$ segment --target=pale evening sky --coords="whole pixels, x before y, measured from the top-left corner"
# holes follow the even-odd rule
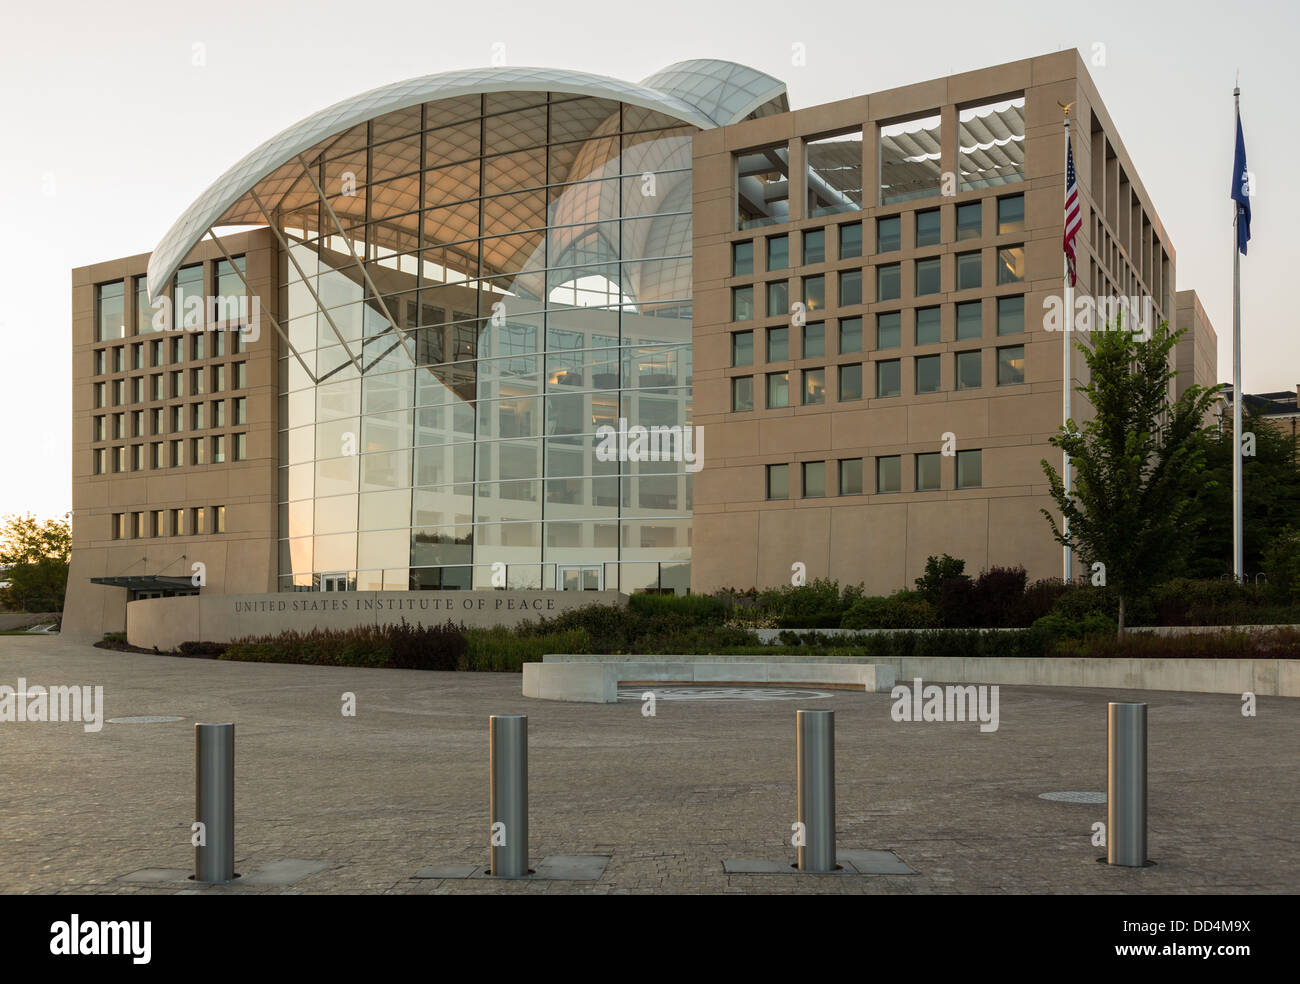
[[[1076,46],[1090,58],[1096,44],[1105,45],[1105,64],[1089,69],[1177,253],[1178,289],[1196,288],[1219,335],[1219,379],[1231,380],[1231,253],[1232,85],[1239,68],[1249,166],[1256,176],[1253,236],[1243,267],[1243,382],[1248,392],[1291,389],[1300,381],[1300,334],[1279,285],[1297,277],[1295,231],[1300,222],[1300,201],[1284,184],[1300,152],[1294,100],[1300,81],[1293,45],[1300,34],[1300,6],[1281,2],[1113,2],[976,6],[965,3],[886,4],[772,0],[720,5],[663,0],[628,4],[601,2],[458,4],[401,1],[381,3],[228,0],[222,4],[188,5],[147,0],[107,3],[18,4],[5,12],[5,57],[0,63],[0,332],[4,356],[0,360],[0,514],[30,511],[47,518],[70,510],[70,269],[149,250],[202,190],[251,148],[308,114],[366,89],[420,75],[491,64],[494,45],[502,43],[507,64],[569,68],[635,81],[683,58],[711,57],[745,63],[786,81],[794,109]],[[791,65],[793,44],[805,45],[806,65]],[[203,45],[205,65],[193,65],[195,44]]]

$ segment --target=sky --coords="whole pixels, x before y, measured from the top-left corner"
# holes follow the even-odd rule
[[[307,115],[359,92],[402,79],[495,63],[575,69],[635,81],[681,59],[709,57],[743,62],[787,82],[793,109],[1074,47],[1084,52],[1098,90],[1176,251],[1177,289],[1195,288],[1219,336],[1219,379],[1231,381],[1233,83],[1239,70],[1248,165],[1255,175],[1252,238],[1242,265],[1243,384],[1248,393],[1292,389],[1300,382],[1300,331],[1279,284],[1296,277],[1297,239],[1288,247],[1284,230],[1300,226],[1300,199],[1286,189],[1287,168],[1300,152],[1296,105],[1300,70],[1293,46],[1300,33],[1300,4],[1279,2],[1098,2],[991,7],[935,0],[919,5],[770,0],[718,5],[678,0],[465,4],[404,0],[359,4],[352,0],[233,0],[203,5],[147,0],[108,3],[21,4],[6,9],[6,49],[0,72],[0,512],[60,516],[71,508],[71,268],[151,250],[177,217],[209,184],[252,148]]]

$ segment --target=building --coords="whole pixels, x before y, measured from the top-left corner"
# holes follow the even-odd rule
[[[1062,557],[1038,511],[1051,505],[1039,459],[1059,460],[1046,441],[1061,422],[1062,334],[1044,328],[1044,301],[1062,293],[1063,103],[1071,103],[1083,222],[1078,242],[1080,296],[1144,298],[1152,317],[1174,320],[1175,252],[1076,51],[1069,51],[791,112],[783,82],[732,62],[681,62],[637,84],[561,70],[500,68],[433,75],[368,92],[309,117],[251,152],[204,192],[150,254],[74,270],[74,541],[65,630],[95,634],[125,626],[127,603],[177,595],[286,597],[295,592],[699,590],[789,582],[792,565],[884,592],[911,582],[930,553],[954,553],[971,567],[1023,563],[1033,577],[1059,575]],[[695,437],[695,454],[635,454],[637,429]],[[1213,377],[1213,342],[1191,361]],[[624,445],[613,461],[601,446],[616,431]]]

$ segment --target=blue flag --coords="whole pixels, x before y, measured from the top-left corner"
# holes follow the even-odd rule
[[[1250,228],[1251,216],[1249,172],[1247,166],[1243,132],[1239,112],[1237,118],[1233,181],[1231,196],[1238,204],[1237,245],[1241,254],[1247,254],[1247,244],[1250,238]]]

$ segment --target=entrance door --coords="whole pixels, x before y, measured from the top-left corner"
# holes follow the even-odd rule
[[[348,587],[348,575],[345,573],[333,573],[329,574],[322,574],[320,579],[321,591],[326,592],[337,592],[346,591]]]
[[[572,566],[557,566],[557,589],[568,591],[598,591],[603,589],[603,565],[576,565]]]

